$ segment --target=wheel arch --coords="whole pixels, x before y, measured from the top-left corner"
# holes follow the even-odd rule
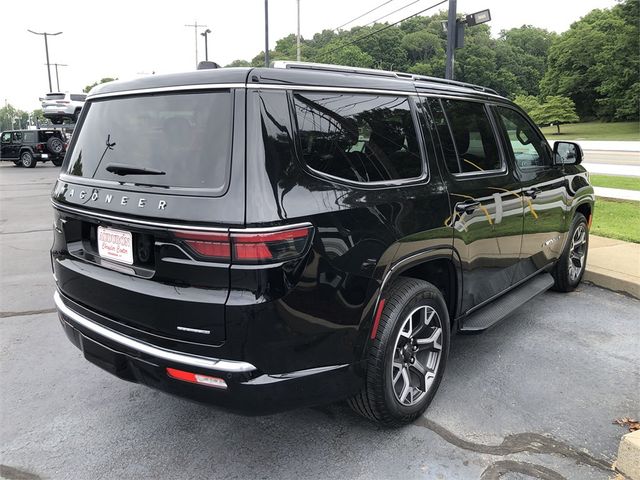
[[[394,262],[385,275],[378,293],[374,312],[377,313],[380,300],[384,297],[385,288],[392,284],[394,280],[400,277],[414,278],[426,281],[432,284],[441,291],[446,302],[450,318],[451,329],[454,329],[455,320],[459,315],[461,303],[462,279],[459,254],[451,247],[447,246],[415,253],[407,257],[401,258]]]

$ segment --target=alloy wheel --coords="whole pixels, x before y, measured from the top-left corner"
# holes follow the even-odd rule
[[[442,326],[440,318],[437,312],[433,307],[425,305],[414,309],[405,319],[400,329],[394,346],[391,370],[392,387],[396,400],[404,406],[412,406],[419,402],[428,392],[436,377],[442,354]]]
[[[585,263],[587,239],[586,228],[584,224],[579,224],[573,234],[569,252],[569,276],[572,282],[578,279],[585,267]]]

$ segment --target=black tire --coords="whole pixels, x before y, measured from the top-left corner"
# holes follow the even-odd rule
[[[563,253],[552,270],[552,275],[555,281],[553,289],[560,292],[571,292],[576,288],[582,279],[585,271],[587,258],[589,238],[589,231],[586,218],[580,213],[576,213],[571,224]]]
[[[348,401],[352,409],[364,417],[387,426],[401,426],[411,423],[423,413],[431,402],[438,388],[444,372],[449,348],[450,334],[449,317],[445,301],[440,291],[430,283],[420,280],[408,278],[399,278],[384,295],[385,303],[376,334],[369,347],[365,384],[362,391]],[[416,338],[425,342],[420,352],[410,353],[419,347],[405,336],[407,322],[409,322],[409,333],[416,331],[416,336],[428,335],[428,339]],[[402,394],[405,402],[409,399],[404,387],[411,384],[411,379],[420,383],[416,392],[411,390],[411,401],[416,403],[403,405]],[[431,317],[427,326],[413,329],[411,321],[425,318]],[[432,357],[438,350],[438,338],[440,339],[439,354],[432,364]],[[422,361],[417,357],[427,354],[428,361]],[[424,377],[418,370],[429,372]],[[404,348],[399,347],[404,337]],[[431,341],[433,349],[426,346]],[[423,368],[431,364],[433,368]],[[402,378],[403,385],[398,386]]]
[[[59,167],[62,165],[63,161],[63,159],[53,159],[51,160],[54,166]]]
[[[13,160],[14,166],[18,167],[22,167],[22,164],[21,160]]]
[[[59,117],[55,117],[50,119],[53,124],[62,124],[64,120],[64,118]]]
[[[77,109],[76,109],[73,115],[72,120],[75,124],[76,123],[78,119],[81,112],[81,109],[79,108]]]
[[[60,138],[56,137],[51,137],[47,140],[46,144],[48,151],[53,154],[58,155],[64,150],[64,143]]]
[[[28,168],[34,168],[36,165],[36,161],[30,151],[26,150],[21,153],[20,161],[23,167]]]

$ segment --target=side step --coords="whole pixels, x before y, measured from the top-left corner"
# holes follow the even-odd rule
[[[552,287],[554,283],[553,277],[548,273],[542,273],[533,278],[471,314],[462,321],[461,333],[479,333],[486,330],[499,322],[525,303]]]

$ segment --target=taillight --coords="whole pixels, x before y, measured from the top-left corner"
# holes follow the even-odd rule
[[[44,144],[40,143],[39,143],[35,145],[35,149],[38,151],[43,151],[44,149]]]
[[[175,231],[174,235],[185,242],[197,255],[211,260],[230,261],[241,263],[272,263],[290,260],[298,257],[304,253],[311,238],[312,228],[308,226],[292,228],[284,228],[271,231],[250,232],[233,231],[229,233],[207,232]]]
[[[182,239],[195,253],[201,256],[224,261],[230,260],[231,249],[229,239],[229,233],[223,233],[195,232],[187,231],[177,231],[173,234],[178,238]]]

